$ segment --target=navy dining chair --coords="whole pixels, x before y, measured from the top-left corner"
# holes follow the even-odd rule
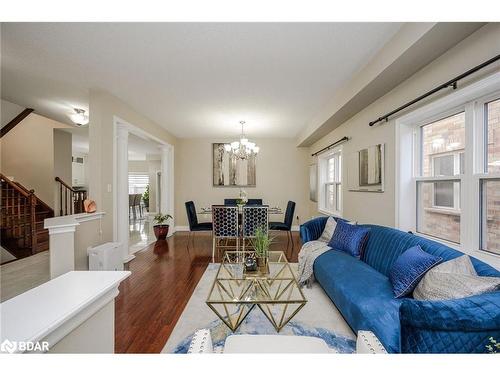
[[[296,203],[292,201],[288,201],[286,210],[285,215],[284,222],[269,222],[269,229],[275,231],[285,231],[287,234],[287,250],[291,240],[292,246],[292,251],[294,247],[293,240],[291,232],[293,221],[294,214]]]
[[[185,204],[188,220],[190,232],[189,231],[188,241],[187,245],[189,246],[189,243],[192,237],[193,247],[194,245],[194,236],[196,232],[205,231],[212,231],[212,227],[213,227],[211,222],[198,222],[198,220],[195,205],[193,201],[184,202]]]

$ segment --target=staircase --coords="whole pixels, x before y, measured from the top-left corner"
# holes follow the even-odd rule
[[[49,237],[48,230],[44,229],[44,219],[55,216],[52,208],[38,198],[33,190],[29,190],[17,182],[12,181],[0,173],[1,190],[0,200],[1,204],[0,211],[0,238],[1,246],[17,258],[23,258],[49,249]]]

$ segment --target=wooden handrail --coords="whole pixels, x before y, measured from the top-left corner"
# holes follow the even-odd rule
[[[12,120],[3,127],[1,128],[0,133],[0,139],[4,136],[18,124],[23,120],[31,113],[35,110],[31,108],[26,108],[28,109],[25,109]]]
[[[59,212],[60,216],[75,214],[84,212],[84,202],[87,197],[87,192],[84,190],[78,190],[74,189],[66,183],[59,177],[55,177],[55,181],[59,183]],[[68,207],[68,202],[69,204],[69,210]]]
[[[32,194],[34,194],[34,190],[28,190],[21,185],[11,180],[4,175],[0,173],[0,179],[1,179],[5,181],[14,188],[14,189],[25,197],[27,198]]]
[[[58,177],[55,177],[55,181],[59,182],[60,183],[65,187],[73,192],[74,192],[78,191],[74,189],[63,181],[63,180]]]

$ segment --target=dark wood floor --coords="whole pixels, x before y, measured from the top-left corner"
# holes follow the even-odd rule
[[[116,300],[115,309],[115,352],[120,353],[159,353],[164,346],[195,288],[211,259],[212,245],[211,235],[207,233],[197,233],[194,244],[187,248],[188,232],[179,232],[165,241],[160,241],[135,254],[136,258],[128,264],[132,275],[120,285],[120,293]],[[298,249],[300,248],[298,233],[293,233],[294,247],[289,246],[287,254],[289,261],[296,262]],[[280,234],[271,248],[277,250],[286,248],[286,238],[285,234]]]

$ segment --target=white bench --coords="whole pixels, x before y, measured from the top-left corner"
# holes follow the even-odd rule
[[[327,345],[325,341],[319,338],[303,336],[267,335],[231,335],[226,339],[223,351],[225,354],[232,353],[331,353],[332,351]],[[387,353],[384,347],[373,333],[369,331],[359,331],[356,346],[356,352],[360,354],[368,354]],[[207,328],[197,331],[193,337],[188,353],[193,354],[205,354],[214,352],[210,332]]]

